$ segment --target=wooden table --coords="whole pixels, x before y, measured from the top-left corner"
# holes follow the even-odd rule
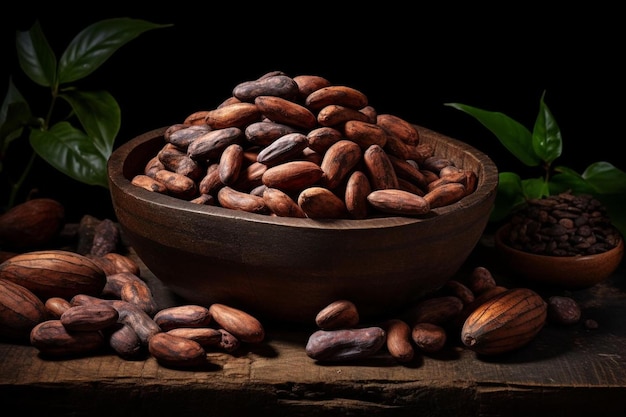
[[[258,345],[247,346],[235,355],[219,352],[209,352],[210,365],[207,369],[187,371],[169,369],[158,365],[154,359],[130,361],[111,355],[51,361],[40,358],[36,348],[0,342],[0,402],[3,410],[13,410],[12,415],[71,416],[198,416],[261,415],[335,416],[525,416],[626,416],[626,276],[623,263],[614,276],[590,289],[568,293],[582,304],[584,317],[596,320],[600,326],[593,331],[581,323],[570,326],[547,325],[528,346],[499,358],[481,358],[454,343],[442,353],[430,356],[420,355],[409,365],[398,364],[384,353],[360,362],[328,365],[318,364],[305,354],[306,341],[314,329],[296,329],[283,325],[268,325],[266,341]],[[466,263],[467,269],[491,261],[490,269],[500,283],[511,285],[491,256],[489,247],[481,244]],[[144,268],[141,275],[149,282],[162,307],[180,302]]]

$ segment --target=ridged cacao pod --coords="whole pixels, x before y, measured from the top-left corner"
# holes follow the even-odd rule
[[[470,314],[464,323],[461,334],[461,341],[470,349],[480,354],[489,355],[499,354],[517,349],[527,344],[536,336],[546,323],[547,313],[547,304],[541,296],[529,288],[513,288],[500,293],[478,307]]]
[[[59,202],[53,199],[45,198],[36,198],[24,202],[13,207],[0,216],[0,244],[13,249],[17,249],[36,248],[50,241],[57,236],[60,231],[64,221],[65,210],[63,205]]]
[[[47,318],[47,311],[43,302],[27,288],[6,279],[0,279],[0,337],[6,337],[12,339],[28,340],[31,330],[38,324]]]
[[[41,299],[45,300],[51,297],[58,297],[69,299],[78,294],[84,294],[96,296],[100,294],[106,283],[106,276],[104,270],[90,258],[73,252],[62,250],[42,250],[23,253],[12,257],[0,264],[0,278],[14,282],[30,290]]]

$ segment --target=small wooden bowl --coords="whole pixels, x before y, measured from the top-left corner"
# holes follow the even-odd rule
[[[154,275],[174,292],[190,303],[208,305],[218,302],[242,309],[260,318],[287,322],[314,323],[315,316],[323,307],[339,299],[349,299],[356,304],[362,318],[392,314],[441,287],[458,271],[478,242],[485,228],[494,203],[498,179],[497,166],[484,154],[462,142],[418,126],[422,141],[433,145],[435,155],[450,159],[456,166],[473,170],[478,176],[477,190],[456,203],[435,209],[425,218],[385,217],[360,220],[321,220],[270,216],[193,203],[131,185],[131,180],[164,145],[164,128],[153,130],[132,139],[115,150],[109,160],[108,171],[111,196],[117,219],[133,249]]]
[[[497,230],[494,237],[494,244],[504,266],[518,277],[534,283],[574,290],[588,288],[610,277],[620,265],[624,254],[624,245],[622,238],[616,247],[603,253],[591,255],[577,256],[553,256],[534,254],[516,249],[506,244],[506,237],[509,231],[509,225],[504,225]]]

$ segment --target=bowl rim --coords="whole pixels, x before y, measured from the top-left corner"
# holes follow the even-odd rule
[[[139,145],[161,138],[169,126],[153,129],[128,140],[113,151],[107,162],[107,174],[111,191],[115,187],[140,202],[196,214],[204,214],[217,217],[242,220],[280,226],[296,227],[306,229],[369,229],[395,227],[431,221],[437,217],[457,212],[463,208],[482,204],[487,200],[495,198],[498,182],[498,170],[495,164],[485,153],[462,141],[414,124],[420,134],[429,136],[436,140],[446,140],[449,145],[457,148],[476,159],[482,167],[482,173],[479,173],[476,190],[459,201],[449,205],[432,209],[429,214],[417,217],[399,216],[385,216],[362,219],[319,219],[273,216],[224,208],[217,206],[195,204],[169,195],[149,191],[131,184],[131,180],[124,175],[126,160]]]

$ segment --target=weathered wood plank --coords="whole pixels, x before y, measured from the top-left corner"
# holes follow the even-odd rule
[[[566,327],[546,326],[532,343],[524,348],[498,358],[482,358],[459,346],[453,346],[436,356],[419,355],[411,364],[399,365],[384,353],[360,362],[328,365],[318,364],[305,355],[304,347],[311,330],[275,325],[268,327],[266,341],[260,345],[247,347],[235,355],[218,352],[209,352],[211,365],[202,370],[182,371],[160,367],[154,359],[127,361],[114,355],[58,360],[44,360],[31,346],[0,343],[0,401],[5,408],[51,416],[114,416],[161,415],[173,413],[178,417],[203,415],[222,416],[246,413],[280,413],[284,415],[331,416],[335,415],[402,416],[429,415],[458,416],[526,416],[549,411],[551,415],[626,416],[626,304],[625,274],[623,267],[609,280],[591,289],[572,293],[584,308],[585,317],[594,319],[601,325],[595,330],[588,330],[581,324]],[[162,307],[181,302],[143,268],[142,275],[149,282]]]

